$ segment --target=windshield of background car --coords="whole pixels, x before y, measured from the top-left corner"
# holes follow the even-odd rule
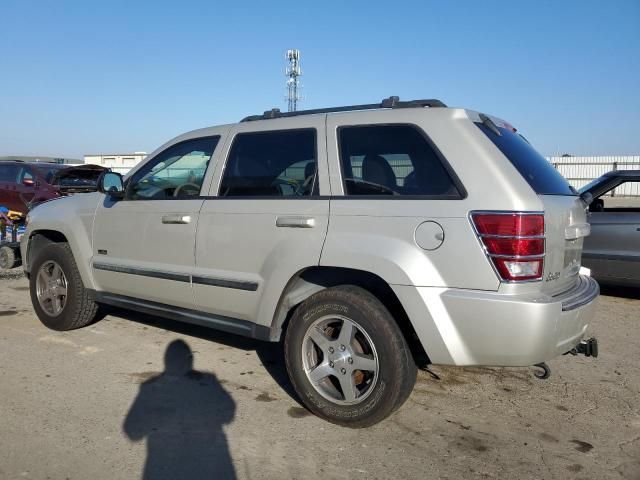
[[[475,123],[509,160],[537,194],[546,195],[560,195],[573,196],[578,194],[570,186],[563,176],[519,134],[507,128],[497,127],[501,135],[497,134],[483,123]]]

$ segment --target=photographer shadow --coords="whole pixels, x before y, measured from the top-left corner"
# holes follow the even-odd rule
[[[147,456],[142,479],[228,479],[236,477],[223,426],[231,422],[235,414],[235,403],[213,374],[193,370],[192,350],[183,340],[175,340],[168,345],[165,354],[165,371],[143,382],[138,394],[129,410],[123,425],[123,431],[130,440],[138,442],[146,438],[147,446]]]

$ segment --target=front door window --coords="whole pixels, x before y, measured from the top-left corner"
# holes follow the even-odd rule
[[[183,142],[173,146],[159,154],[134,175],[127,188],[127,198],[131,200],[158,200],[182,198],[196,198],[200,196],[201,189],[205,174],[214,150],[220,137],[206,137]]]

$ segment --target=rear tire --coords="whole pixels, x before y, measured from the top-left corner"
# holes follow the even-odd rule
[[[401,406],[411,393],[416,379],[417,369],[409,348],[397,324],[385,306],[372,294],[358,286],[338,286],[321,291],[304,301],[296,310],[287,329],[284,343],[286,366],[292,383],[303,404],[316,415],[333,423],[352,428],[368,427],[381,421]]]
[[[93,322],[97,318],[98,306],[84,286],[70,247],[67,243],[48,243],[38,250],[33,261],[30,278],[30,295],[35,312],[42,323],[50,329],[61,331],[71,330],[83,327]]]
[[[15,252],[12,247],[6,246],[2,246],[0,249],[0,269],[8,270],[18,266],[18,261],[16,258]]]

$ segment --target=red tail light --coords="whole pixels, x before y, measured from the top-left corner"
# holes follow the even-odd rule
[[[489,258],[502,280],[510,282],[540,280],[543,274],[545,248],[544,235],[544,215],[509,212],[500,213],[485,212],[471,214],[473,224]]]

